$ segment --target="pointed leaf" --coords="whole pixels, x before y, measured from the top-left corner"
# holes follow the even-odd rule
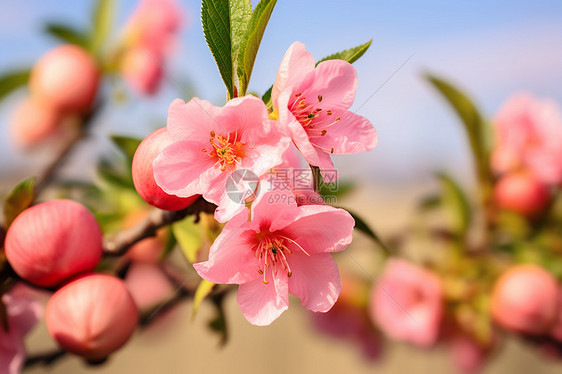
[[[215,60],[224,83],[227,89],[229,98],[234,97],[234,84],[232,62],[232,53],[230,17],[229,13],[230,7],[228,0],[202,0],[201,11],[201,19],[205,38],[211,52]]]
[[[386,253],[391,253],[389,249],[382,241],[379,237],[369,225],[360,217],[356,214],[346,209],[351,216],[355,219],[355,229],[359,230],[365,234],[378,244]]]
[[[29,178],[16,185],[4,202],[3,213],[4,215],[5,227],[8,228],[17,216],[31,205],[34,199],[34,192],[35,178]]]
[[[196,289],[193,301],[192,320],[194,320],[201,304],[204,299],[211,293],[215,285],[215,283],[202,279]]]
[[[92,31],[90,41],[90,49],[93,53],[98,55],[105,42],[106,42],[110,34],[113,22],[114,8],[114,0],[97,0],[94,9],[94,15],[92,27]]]
[[[273,84],[264,94],[262,97],[262,101],[265,103],[269,110],[270,107],[271,108],[272,105],[271,98],[273,86]]]
[[[88,40],[86,35],[82,32],[71,27],[67,25],[56,23],[51,23],[46,25],[45,32],[63,42],[77,45],[86,48],[88,44]]]
[[[442,190],[442,205],[448,208],[451,213],[451,217],[448,221],[453,223],[455,231],[459,234],[464,235],[467,231],[471,223],[472,216],[470,206],[465,194],[460,187],[451,177],[444,173],[437,174]]]
[[[111,139],[116,146],[125,154],[129,160],[133,159],[135,152],[142,140],[140,139],[126,136],[112,135]]]
[[[236,71],[239,50],[244,37],[246,34],[247,27],[251,18],[252,12],[252,5],[250,0],[230,0],[230,26],[232,62],[233,72]]]
[[[245,37],[240,47],[237,70],[238,75],[240,96],[245,95],[249,82],[259,47],[264,33],[272,12],[276,4],[276,0],[261,0],[256,7],[253,12],[247,28]]]
[[[488,160],[488,152],[486,142],[487,125],[476,106],[465,94],[448,82],[431,74],[426,74],[426,77],[448,102],[462,121],[466,132],[468,136],[475,163],[477,175],[483,189],[484,194],[488,194],[491,187],[491,173]]]
[[[30,73],[30,69],[25,69],[23,70],[18,70],[9,72],[4,74],[0,76],[0,101],[6,96],[16,89],[24,85],[28,82]]]
[[[197,255],[202,246],[201,232],[199,226],[195,224],[193,216],[190,216],[180,221],[172,224],[172,231],[184,255],[190,263],[197,262]]]
[[[328,56],[321,59],[321,60],[317,61],[316,65],[324,61],[329,60],[338,59],[346,61],[352,63],[359,59],[367,50],[370,46],[372,42],[372,39],[367,42],[363,44],[357,46]]]

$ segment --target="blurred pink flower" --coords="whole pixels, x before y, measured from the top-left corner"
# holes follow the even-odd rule
[[[329,154],[344,154],[361,152],[373,149],[377,143],[377,134],[371,123],[366,119],[348,110],[354,101],[357,84],[357,76],[354,68],[348,62],[341,60],[330,60],[320,63],[316,68],[314,59],[301,42],[295,42],[288,49],[281,63],[272,91],[273,108],[278,111],[279,123],[284,132],[289,135],[308,163],[324,169],[334,168]]]
[[[300,298],[307,309],[316,312],[326,312],[334,305],[340,293],[340,282],[338,268],[330,253],[345,249],[352,239],[354,220],[346,211],[328,206],[319,205],[297,206],[290,191],[282,190],[273,190],[260,194],[251,207],[252,220],[248,222],[248,213],[246,209],[228,222],[220,235],[211,247],[208,261],[194,264],[196,270],[202,278],[215,283],[240,284],[237,299],[242,313],[250,323],[257,325],[267,325],[274,321],[288,306],[290,293]]]
[[[132,263],[127,273],[125,280],[125,284],[139,310],[155,307],[162,303],[174,293],[174,289],[172,284],[157,264],[140,263]]]
[[[36,292],[21,284],[17,284],[11,291],[2,297],[2,302],[6,305],[8,320],[8,332],[0,328],[0,372],[7,374],[16,374],[20,373],[26,356],[26,352],[24,344],[24,338],[27,333],[31,331],[43,314],[43,307],[36,299],[32,293]]]
[[[453,362],[456,368],[463,373],[470,374],[480,372],[489,353],[487,349],[485,348],[472,338],[465,335],[458,335],[451,340],[450,345]]]
[[[261,100],[253,96],[246,96],[230,100],[224,107],[216,107],[207,101],[195,97],[186,104],[180,98],[173,101],[169,109],[167,129],[173,143],[164,149],[154,162],[154,175],[156,182],[166,193],[184,197],[200,194],[207,200],[219,206],[215,213],[216,219],[223,223],[246,207],[227,195],[226,181],[234,171],[239,170],[252,173],[259,177],[263,175],[271,168],[281,163],[283,153],[290,144],[290,140],[279,132],[269,119],[266,106]]]
[[[163,76],[163,69],[166,55],[170,53],[174,44],[175,36],[182,22],[182,12],[174,0],[142,0],[139,6],[127,24],[125,32],[124,51],[121,64],[121,69],[125,77],[135,89],[144,94],[154,94],[159,86]]]
[[[407,341],[419,346],[426,347],[433,345],[438,339],[443,315],[443,292],[441,283],[438,277],[430,271],[414,265],[400,259],[390,259],[379,282],[373,286],[370,309],[373,320],[388,337],[401,341]]]
[[[533,173],[543,182],[549,184],[560,184],[562,180],[562,115],[560,109],[555,102],[548,100],[539,100],[527,94],[519,94],[510,98],[502,107],[494,119],[494,123],[496,127],[496,147],[492,154],[491,161],[492,167],[496,173],[503,173],[520,169],[527,169]]]

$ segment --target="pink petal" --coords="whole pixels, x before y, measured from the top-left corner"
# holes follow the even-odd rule
[[[319,64],[314,71],[314,77],[311,83],[304,81],[295,90],[300,93],[309,100],[315,100],[320,94],[323,100],[319,106],[327,110],[348,109],[353,103],[358,83],[357,75],[354,67],[346,61],[340,60],[328,60]]]
[[[201,151],[202,147],[199,143],[187,141],[180,141],[172,144],[165,148],[159,156],[154,160],[154,177],[156,182],[166,193],[176,195],[182,197],[186,197],[204,193],[208,190],[211,180],[215,178],[219,172],[213,167],[214,161]]]
[[[299,212],[294,195],[289,186],[285,184],[283,180],[272,177],[270,182],[260,183],[260,193],[252,205],[252,213],[253,221],[257,222],[261,220],[270,224],[269,230],[273,232],[286,226],[294,221]],[[267,190],[267,183],[272,183],[275,187],[279,182],[279,185],[284,187],[271,190]]]
[[[289,90],[289,96],[292,92],[292,87],[302,82],[307,77],[310,72],[314,71],[315,65],[315,61],[312,55],[305,50],[305,45],[297,41],[292,44],[286,52],[282,60],[272,91],[272,101],[275,107],[279,107],[277,104],[280,93],[285,90]]]
[[[167,122],[167,129],[174,141],[200,141],[203,139],[210,139],[210,132],[221,128],[219,123],[216,118],[219,114],[221,108],[213,106],[210,102],[195,97],[186,103],[181,99],[175,99],[169,106]]]
[[[239,284],[247,283],[261,277],[258,272],[259,266],[251,246],[250,236],[256,232],[249,229],[243,224],[247,223],[248,212],[246,211],[236,216],[226,224],[221,234],[215,241],[211,247],[208,261],[193,264],[195,269],[201,277],[214,283]]]
[[[300,252],[295,252],[288,257],[291,268],[292,274],[289,280],[289,292],[302,300],[302,304],[310,310],[314,312],[326,312],[331,309],[335,302],[336,302],[341,291],[339,271],[336,263],[330,254],[323,254],[308,256]]]
[[[26,355],[26,353],[22,337],[15,338],[15,337],[10,336],[14,334],[6,335],[3,333],[0,334],[0,372],[7,374],[20,374]]]
[[[377,145],[378,137],[375,129],[369,120],[350,111],[347,111],[341,114],[341,120],[334,125],[327,128],[325,135],[312,138],[310,143],[329,150],[333,149],[333,154],[346,154],[363,152],[372,150]]]
[[[271,131],[273,121],[269,119],[269,116],[267,108],[263,101],[252,95],[235,98],[226,103],[220,116],[221,124],[228,121],[228,126],[233,129],[239,129],[238,137],[242,143],[248,143],[252,144],[263,140]]]
[[[279,272],[277,276],[268,284],[265,285],[261,277],[253,282],[240,285],[237,296],[238,304],[242,313],[247,320],[254,325],[263,326],[271,324],[277,318],[288,308],[289,301],[288,298],[288,284],[287,275],[283,272]]]
[[[294,222],[283,228],[283,231],[288,235],[310,254],[315,254],[340,251],[345,249],[352,241],[352,234],[355,221],[347,211],[329,206],[325,205],[305,205],[298,208],[300,209],[299,216],[295,218]],[[300,251],[295,246],[290,250]]]

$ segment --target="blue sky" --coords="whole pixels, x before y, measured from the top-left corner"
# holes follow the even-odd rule
[[[468,181],[470,163],[465,142],[454,117],[446,106],[421,78],[421,73],[428,70],[449,78],[471,93],[486,114],[492,115],[510,94],[523,90],[562,102],[562,1],[366,1],[313,1],[279,0],[265,35],[249,88],[260,93],[270,86],[285,50],[294,40],[300,40],[317,59],[373,38],[373,46],[355,65],[360,79],[355,108],[361,107],[358,113],[370,119],[379,132],[379,146],[371,153],[337,158],[342,174],[376,181],[409,182],[426,178],[432,170],[445,169]],[[0,72],[18,66],[28,66],[56,43],[40,31],[46,21],[63,21],[79,26],[88,23],[92,1],[59,0],[55,2],[34,0],[24,1],[0,0]],[[210,53],[206,47],[199,22],[199,1],[181,1],[182,8],[189,13],[189,24],[183,31],[170,70],[176,79],[189,82],[198,96],[219,103],[224,97],[224,89]],[[171,83],[155,100],[133,99],[128,105],[109,110],[95,133],[99,139],[109,132],[145,134],[157,123],[163,123],[169,102],[176,97],[187,97],[180,88]],[[24,155],[10,145],[6,130],[11,109],[21,98],[21,93],[0,104],[0,156],[11,161],[0,163],[0,169],[13,168],[25,162],[32,163],[34,155]],[[135,6],[135,1],[118,1],[117,25],[122,25]],[[408,59],[407,63],[396,73],[397,68]],[[379,88],[394,73],[393,78]]]

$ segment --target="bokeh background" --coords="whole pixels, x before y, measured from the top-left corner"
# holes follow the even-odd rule
[[[485,113],[492,116],[506,98],[515,92],[526,91],[562,102],[562,3],[558,1],[526,1],[510,0],[458,2],[446,1],[307,1],[283,0],[278,2],[264,37],[255,66],[249,90],[261,94],[273,83],[279,63],[288,46],[299,39],[316,58],[374,39],[371,48],[355,65],[360,78],[354,109],[371,120],[379,133],[379,146],[370,153],[336,158],[336,165],[344,178],[360,180],[361,186],[341,204],[362,212],[383,237],[407,227],[415,198],[432,184],[432,172],[446,170],[470,188],[473,182],[467,143],[453,113],[424,80],[423,73],[429,71],[452,80],[469,92]],[[422,351],[395,344],[387,350],[382,360],[374,364],[365,361],[354,346],[315,334],[308,317],[293,299],[293,307],[269,328],[257,328],[244,321],[232,296],[228,303],[231,340],[225,348],[217,349],[217,338],[206,331],[205,323],[211,308],[204,305],[196,323],[189,322],[189,305],[182,305],[158,325],[142,333],[102,368],[91,369],[74,359],[64,360],[52,370],[58,373],[74,373],[104,370],[109,373],[200,372],[387,372],[452,372],[452,365],[443,350]],[[178,96],[188,100],[193,94],[221,105],[224,100],[224,89],[214,62],[205,42],[199,20],[199,1],[183,0],[181,4],[187,20],[170,63],[164,89],[154,98],[146,99],[133,94],[125,101],[110,105],[94,127],[94,135],[75,154],[63,172],[88,178],[93,174],[94,157],[108,151],[107,134],[114,133],[144,136],[164,123],[168,104]],[[42,32],[46,21],[59,21],[79,26],[89,23],[92,1],[22,1],[0,0],[0,72],[29,65],[58,43]],[[17,93],[0,103],[0,186],[4,192],[6,187],[40,169],[45,159],[42,151],[24,152],[13,145],[8,130],[12,108],[25,94]],[[505,352],[484,371],[491,373],[559,372],[562,366],[546,363],[517,341],[509,341]],[[359,236],[351,250],[367,272],[375,272],[375,246]],[[137,5],[135,1],[117,1],[117,25],[122,25]],[[30,349],[45,347],[41,329],[30,340]],[[30,373],[41,373],[45,370],[36,368]]]

